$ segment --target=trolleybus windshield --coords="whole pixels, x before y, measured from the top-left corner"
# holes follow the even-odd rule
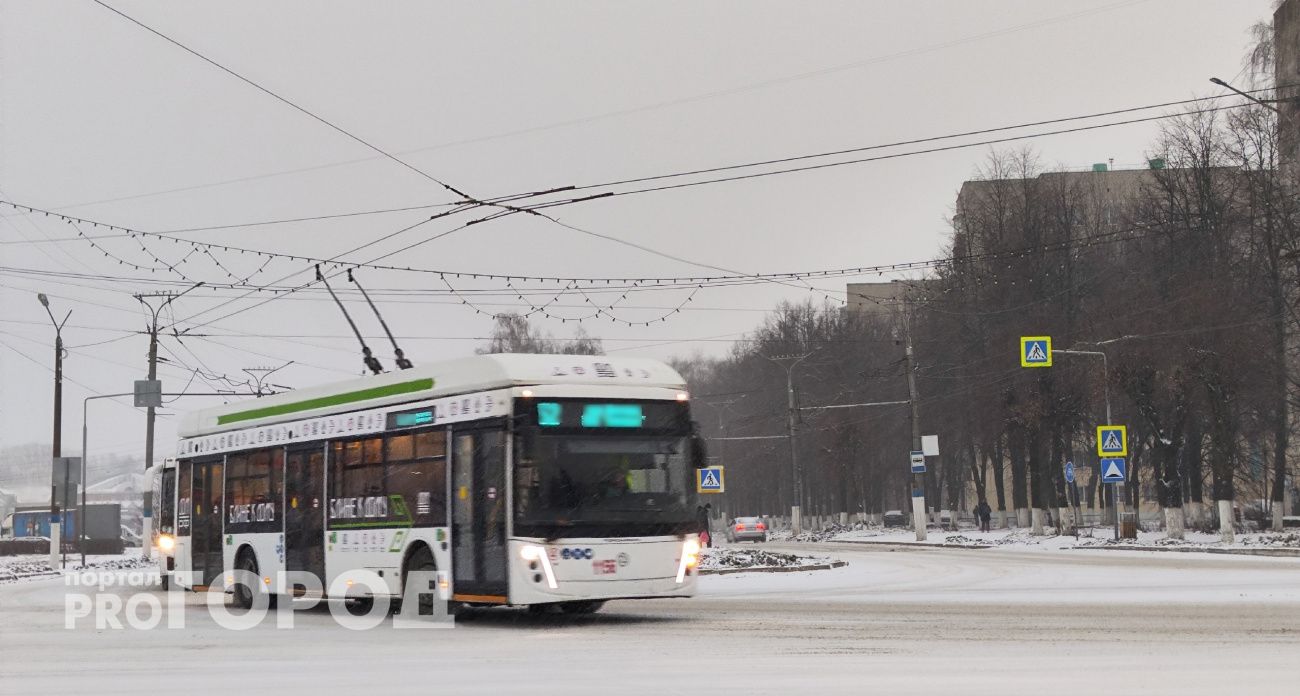
[[[569,400],[525,402],[518,411],[515,466],[515,535],[549,538],[602,536],[619,537],[677,534],[691,531],[695,501],[685,405],[669,402],[602,402]]]

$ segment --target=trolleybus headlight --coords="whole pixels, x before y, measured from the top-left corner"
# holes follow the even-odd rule
[[[174,538],[171,535],[163,534],[158,537],[157,547],[164,553],[170,553],[174,550],[175,542]]]
[[[698,567],[700,547],[698,539],[691,538],[683,542],[682,553],[676,577],[676,582],[680,583],[684,582],[687,571]]]
[[[533,544],[528,544],[520,547],[520,553],[523,560],[541,564],[547,584],[550,589],[557,589],[558,585],[545,548],[541,546]]]

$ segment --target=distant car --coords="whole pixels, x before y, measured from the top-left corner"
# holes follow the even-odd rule
[[[729,542],[749,541],[762,542],[767,542],[767,527],[760,517],[737,517],[728,527],[726,536]]]
[[[883,518],[883,523],[885,527],[905,527],[907,524],[907,517],[899,510],[889,510],[884,513]]]

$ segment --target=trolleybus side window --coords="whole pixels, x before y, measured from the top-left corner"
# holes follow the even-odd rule
[[[386,438],[386,490],[390,496],[399,496],[411,515],[414,526],[443,526],[446,521],[446,433],[443,429],[412,434],[390,435]]]
[[[226,477],[226,531],[235,533],[258,532],[274,532],[280,530],[280,482],[282,478],[283,450],[277,447],[230,455],[227,460]]]
[[[192,478],[192,462],[187,460],[179,463],[178,468],[179,473],[177,480],[178,491],[177,524],[177,535],[191,536],[192,526],[192,488],[191,484]]]
[[[168,468],[163,471],[161,476],[160,499],[154,501],[156,518],[158,522],[158,531],[162,533],[175,534],[175,514],[176,472],[174,468]]]
[[[331,496],[352,498],[383,495],[383,461],[382,438],[373,437],[362,440],[352,440],[332,443],[333,449],[331,460],[332,485]]]
[[[390,501],[384,488],[383,463],[383,437],[373,437],[365,439],[333,442],[331,456],[328,518],[330,528],[371,527],[402,519],[391,520]]]
[[[446,433],[442,430],[417,433],[402,433],[379,437],[331,443],[329,520],[331,528],[372,527],[389,523],[395,526],[440,526],[446,523]]]

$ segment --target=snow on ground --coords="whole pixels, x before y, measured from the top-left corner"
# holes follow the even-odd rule
[[[693,599],[613,601],[593,616],[533,615],[517,609],[486,609],[458,621],[452,630],[396,630],[390,625],[360,632],[344,629],[323,608],[297,612],[293,629],[277,629],[274,618],[243,632],[220,627],[203,604],[208,597],[182,592],[184,628],[101,630],[88,618],[65,628],[65,595],[85,591],[56,578],[0,586],[0,692],[10,693],[134,695],[181,683],[188,694],[270,693],[311,694],[435,691],[458,694],[744,693],[749,694],[959,693],[969,696],[1039,693],[1204,694],[1295,691],[1295,657],[1300,647],[1300,559],[1123,552],[972,550],[840,543],[787,543],[758,546],[755,550],[825,556],[849,561],[849,566],[825,571],[704,576]],[[109,596],[131,597],[132,587],[109,586]]]
[[[830,564],[833,560],[825,556],[811,556],[800,554],[784,553],[765,550],[761,548],[742,548],[737,547],[710,548],[702,550],[699,568],[703,572],[744,569],[758,570],[763,569],[803,567],[810,566],[825,566]]]
[[[128,549],[126,553],[119,555],[88,555],[84,567],[79,554],[68,553],[66,569],[60,566],[52,570],[49,563],[49,558],[47,554],[0,556],[0,584],[48,577],[85,570],[102,571],[130,570],[150,568],[156,565],[154,561],[143,556],[139,549]]]
[[[812,601],[849,601],[866,604],[916,602],[928,605],[974,603],[1056,605],[1282,602],[1300,603],[1300,559],[1190,554],[1153,554],[1139,550],[1088,554],[1039,546],[1040,553],[1026,554],[1015,544],[974,552],[962,549],[896,547],[895,554],[885,547],[839,542],[813,544],[785,543],[772,545],[780,551],[806,551],[854,560],[846,567],[827,571],[781,574],[744,574],[702,579],[701,592],[726,599],[781,593],[809,593]]]
[[[986,532],[965,528],[956,531],[929,528],[925,543],[955,546],[993,546],[1024,550],[1058,550],[1070,548],[1117,546],[1179,547],[1214,549],[1300,548],[1300,532],[1292,530],[1279,533],[1266,532],[1237,534],[1233,544],[1223,544],[1218,534],[1188,531],[1184,540],[1168,539],[1164,532],[1139,531],[1137,539],[1114,540],[1112,528],[1084,528],[1078,536],[1058,536],[1053,528],[1048,528],[1048,534],[1035,536],[1027,529],[1002,529]],[[834,527],[814,532],[805,532],[787,540],[802,543],[831,541],[872,542],[898,544],[916,544],[915,532],[909,528],[886,528],[871,526],[855,525],[851,527]]]

